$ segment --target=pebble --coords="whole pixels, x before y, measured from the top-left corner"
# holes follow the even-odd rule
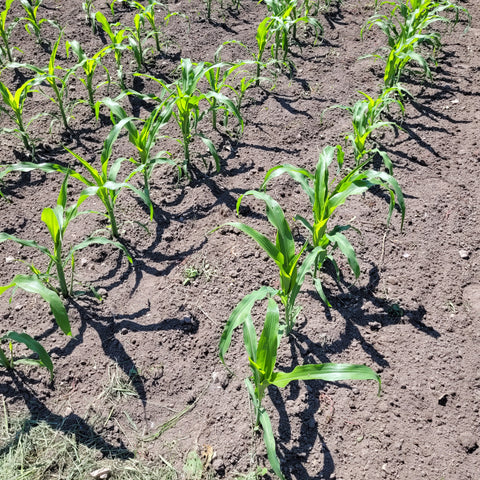
[[[108,291],[104,288],[99,288],[97,291],[97,292],[101,297],[106,298],[108,295]]]
[[[15,258],[12,256],[8,256],[6,257],[5,258],[5,263],[11,263],[15,261]]]
[[[478,442],[476,436],[469,432],[464,432],[460,434],[459,438],[459,442],[464,448],[467,452],[468,453],[472,453],[476,450],[478,449]]]
[[[468,259],[470,256],[470,252],[466,250],[462,249],[460,251],[459,249],[459,254],[462,259]]]

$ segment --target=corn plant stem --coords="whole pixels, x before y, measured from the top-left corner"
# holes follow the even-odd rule
[[[21,112],[17,111],[15,111],[16,122],[19,128],[20,135],[23,143],[26,150],[32,153],[32,155],[34,154],[34,150],[33,145],[30,144],[28,134],[24,126]]]
[[[8,39],[8,37],[4,29],[0,28],[0,34],[4,43],[5,47],[5,51],[6,51],[9,62],[13,62],[13,58],[11,54],[11,51]]]
[[[57,103],[59,108],[62,120],[63,126],[64,124],[65,129],[68,129],[68,122],[65,111],[62,95],[56,84],[56,82],[54,78],[50,83],[57,99]]]
[[[108,201],[104,203],[107,210],[107,213],[110,221],[112,233],[113,237],[118,238],[119,236],[118,228],[115,217],[113,207],[111,203],[109,198]]]
[[[156,29],[153,35],[155,38],[155,44],[157,47],[157,52],[160,53],[161,53],[160,38]]]
[[[88,101],[93,113],[95,114],[95,106],[93,90],[93,75],[87,75],[86,78],[86,85],[88,93]]]
[[[55,263],[57,271],[60,288],[62,294],[65,298],[69,297],[69,292],[66,280],[62,262],[62,252],[60,247],[55,249]]]

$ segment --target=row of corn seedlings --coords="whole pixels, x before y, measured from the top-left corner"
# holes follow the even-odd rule
[[[115,211],[115,204],[120,193],[126,189],[133,191],[149,207],[151,219],[154,212],[149,193],[149,183],[154,167],[164,162],[178,167],[180,174],[188,174],[190,166],[190,145],[194,136],[201,138],[213,156],[218,170],[220,166],[220,159],[213,142],[198,129],[198,123],[211,112],[213,128],[217,129],[217,113],[224,111],[224,124],[227,125],[229,116],[236,117],[241,134],[244,120],[240,114],[240,105],[246,90],[253,82],[251,76],[240,68],[248,63],[202,62],[194,64],[190,59],[183,59],[179,67],[179,79],[170,85],[152,76],[147,76],[161,86],[159,95],[147,95],[131,90],[125,90],[115,99],[108,98],[95,102],[93,77],[98,66],[103,67],[110,83],[110,73],[100,60],[110,51],[114,52],[118,71],[122,71],[120,46],[125,30],[118,37],[102,13],[96,11],[95,18],[113,42],[91,57],[87,56],[77,40],[62,42],[63,34],[62,29],[51,51],[49,66],[45,68],[26,63],[10,62],[5,68],[19,69],[24,68],[34,72],[35,77],[26,81],[14,93],[1,81],[0,88],[3,100],[2,109],[17,126],[7,131],[18,135],[22,140],[25,148],[35,160],[35,145],[26,128],[34,119],[24,119],[25,102],[33,92],[41,91],[58,106],[64,126],[68,129],[68,118],[66,98],[69,77],[76,76],[86,86],[89,104],[97,119],[102,105],[110,111],[113,127],[104,143],[100,158],[100,168],[70,149],[64,147],[78,162],[80,168],[67,167],[54,163],[24,162],[6,166],[0,173],[1,179],[12,172],[29,172],[37,170],[47,173],[61,173],[64,178],[55,208],[44,208],[41,218],[50,232],[53,248],[46,247],[33,240],[22,239],[4,232],[0,233],[0,242],[13,241],[23,246],[34,248],[50,259],[46,272],[41,272],[32,264],[30,268],[32,275],[17,275],[10,284],[1,288],[0,293],[12,288],[40,294],[50,305],[57,322],[65,333],[71,334],[67,313],[59,296],[67,298],[77,294],[74,288],[75,253],[93,244],[110,244],[122,250],[131,263],[132,259],[122,242],[92,235],[69,249],[65,247],[64,238],[68,225],[80,215],[97,212],[78,210],[89,196],[96,196],[104,206],[104,215],[108,218],[112,235],[116,240],[120,236]],[[38,364],[46,367],[53,376],[53,365],[47,353],[39,343],[25,333],[9,332],[5,337],[9,342],[10,359],[1,351],[0,364],[9,368],[27,359],[14,360],[12,341],[22,342],[39,356]],[[159,132],[173,117],[182,135],[177,141],[183,146],[183,158],[178,162],[173,161],[169,152],[154,150],[161,136]],[[136,118],[129,115],[119,102],[127,95],[135,95],[156,103],[148,118]],[[122,130],[126,130],[130,141],[138,150],[138,158],[119,158],[112,161],[113,146]],[[159,3],[150,0],[147,9],[137,2],[132,2],[133,6],[143,12],[135,17],[136,26],[148,19],[154,25],[154,7]],[[71,68],[58,67],[56,60],[60,45],[65,45],[67,56],[72,51],[79,61]],[[75,202],[67,207],[67,185],[70,178],[81,182],[85,187]],[[136,188],[130,181],[137,174],[143,175],[143,189]],[[134,164],[121,180],[123,162]],[[239,75],[243,75],[237,88],[230,81]],[[207,87],[207,92],[203,94],[198,85],[203,81]],[[235,99],[231,101],[222,91],[233,92]],[[151,29],[159,47],[158,29]],[[2,19],[5,21],[11,1],[4,10]],[[71,272],[67,281],[67,266]],[[114,1],[110,9],[114,15]]]
[[[31,138],[27,128],[39,117],[25,119],[23,114],[27,100],[33,93],[40,92],[57,106],[57,113],[47,113],[55,120],[60,119],[64,129],[69,130],[69,121],[77,104],[88,102],[93,114],[95,110],[95,91],[105,85],[109,88],[112,83],[112,77],[104,62],[105,57],[113,52],[118,86],[123,91],[127,90],[124,75],[124,53],[127,49],[132,52],[137,65],[137,73],[142,72],[145,61],[145,41],[154,36],[156,49],[161,51],[160,30],[155,14],[156,0],[150,0],[147,8],[137,2],[131,2],[138,11],[134,18],[134,28],[108,21],[102,12],[95,12],[95,24],[100,26],[110,43],[91,56],[87,55],[78,41],[74,40],[65,42],[67,58],[73,52],[78,62],[70,67],[57,64],[57,55],[63,44],[63,31],[59,28],[60,32],[51,52],[49,63],[44,67],[24,62],[15,62],[9,40],[13,29],[5,27],[10,2],[2,13],[3,33],[6,67],[31,70],[36,76],[12,91],[0,80],[3,103],[0,108],[11,120],[14,126],[2,129],[3,133],[12,133],[20,138],[26,150],[34,157],[36,139]],[[174,116],[182,132],[182,144],[186,161],[189,162],[189,144],[191,140],[191,131],[195,130],[203,115],[198,112],[197,103],[201,100],[209,100],[213,113],[213,127],[216,128],[216,111],[221,108],[227,115],[233,115],[242,123],[238,110],[245,91],[254,83],[259,84],[261,70],[269,65],[272,61],[276,64],[286,64],[290,42],[296,39],[296,26],[300,21],[313,28],[315,41],[322,32],[321,24],[308,13],[312,7],[308,1],[300,7],[295,0],[267,0],[269,14],[258,26],[256,38],[259,51],[253,52],[244,45],[252,59],[231,64],[226,72],[220,70],[223,65],[199,64],[194,69],[190,69],[187,60],[182,62],[180,80],[173,85],[168,85],[154,78],[173,97],[178,90],[178,97],[190,97],[184,109],[181,102],[175,102],[180,113]],[[88,100],[81,99],[75,100],[69,99],[69,81],[75,77],[86,87]],[[207,78],[211,88],[206,94],[192,95],[203,76]],[[238,77],[238,66],[256,64],[256,77],[252,74]],[[228,88],[235,93],[238,101],[236,106],[220,92]],[[106,80],[96,84],[94,78],[99,66],[106,72]],[[214,157],[218,168],[219,159],[212,144],[198,133]],[[240,83],[235,89],[228,81],[234,72]],[[264,61],[264,51],[271,43],[271,60]],[[169,18],[179,13],[173,11],[163,18],[163,23],[168,23]],[[110,6],[114,17],[114,2]],[[281,60],[279,56],[280,49],[283,53]],[[92,3],[88,10],[92,14]],[[221,48],[230,43],[226,41]],[[197,109],[196,115],[191,114]]]
[[[411,59],[422,65],[425,75],[431,76],[426,60],[414,50],[423,44],[436,48],[440,46],[440,33],[422,30],[435,21],[450,21],[438,13],[452,9],[455,13],[455,24],[461,11],[470,18],[467,10],[448,1],[434,2],[430,0],[401,2],[397,0],[381,3],[393,7],[390,16],[375,15],[367,23],[368,28],[377,23],[389,37],[390,52],[384,78],[385,85],[379,97],[373,98],[362,92],[363,98],[351,107],[335,106],[330,108],[344,108],[351,116],[353,132],[347,134],[346,139],[352,146],[354,166],[343,176],[344,152],[341,146],[326,147],[320,155],[315,172],[289,165],[281,165],[268,171],[262,186],[264,190],[270,180],[285,173],[297,181],[308,197],[312,210],[312,220],[299,216],[294,217],[309,231],[309,238],[297,252],[291,229],[279,204],[264,191],[248,191],[239,198],[237,205],[237,215],[243,198],[249,194],[265,203],[267,219],[275,229],[275,242],[246,224],[231,222],[225,225],[236,228],[251,237],[276,264],[279,270],[279,290],[266,285],[246,295],[233,311],[225,327],[219,346],[220,358],[224,362],[235,328],[243,327],[243,340],[253,376],[246,380],[246,386],[254,406],[256,426],[261,427],[269,461],[273,470],[280,478],[284,478],[276,451],[275,440],[269,416],[262,404],[268,385],[284,387],[292,380],[318,380],[371,379],[381,381],[374,371],[364,365],[336,364],[301,365],[288,372],[274,372],[279,341],[291,332],[301,307],[296,304],[296,299],[306,276],[311,276],[320,298],[330,306],[324,293],[318,273],[326,259],[331,260],[338,274],[339,268],[332,253],[338,249],[346,258],[356,278],[360,275],[360,269],[354,248],[343,233],[349,229],[351,225],[336,225],[330,229],[328,225],[334,211],[352,195],[362,194],[377,184],[389,192],[390,202],[387,225],[397,202],[401,211],[402,227],[405,213],[405,204],[401,188],[393,176],[393,166],[388,154],[372,141],[372,134],[379,128],[394,126],[393,122],[384,119],[384,113],[395,103],[404,115],[404,89],[399,82],[403,69]],[[268,298],[267,312],[259,339],[253,323],[251,312],[255,303]],[[375,155],[380,155],[387,171],[383,172],[367,169]],[[403,34],[393,42],[391,33],[398,33],[394,21],[397,9],[406,23],[397,28]],[[329,181],[329,168],[336,157],[338,181]],[[279,298],[284,314],[283,321],[275,298]],[[409,50],[404,46],[410,42]]]

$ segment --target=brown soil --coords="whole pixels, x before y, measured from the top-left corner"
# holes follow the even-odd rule
[[[342,142],[350,121],[343,110],[321,111],[335,104],[349,105],[359,99],[358,89],[375,96],[381,83],[382,63],[358,58],[374,51],[386,40],[375,28],[360,41],[360,27],[373,12],[372,1],[343,1],[318,17],[325,29],[323,43],[292,46],[291,57],[297,67],[291,76],[280,73],[275,86],[248,90],[244,106],[245,132],[236,142],[202,127],[220,147],[222,172],[207,171],[198,153],[192,182],[178,181],[170,166],[157,168],[151,185],[156,217],[152,223],[136,198],[124,192],[117,205],[123,240],[135,258],[132,266],[111,246],[86,248],[77,257],[76,279],[104,293],[102,302],[87,294],[67,303],[75,337],[68,338],[57,330],[45,304],[18,291],[10,305],[5,294],[0,305],[1,331],[23,330],[39,339],[55,360],[55,382],[49,386],[46,370],[22,367],[14,372],[0,371],[0,391],[11,413],[29,410],[31,417],[76,433],[79,441],[93,437],[100,453],[160,461],[160,455],[180,468],[188,451],[211,445],[216,455],[212,466],[220,477],[232,478],[251,469],[255,458],[267,465],[261,440],[252,431],[251,407],[242,381],[250,372],[239,334],[234,337],[227,361],[237,375],[230,377],[218,358],[218,342],[229,313],[244,295],[263,284],[277,285],[275,268],[249,237],[229,231],[208,232],[220,224],[235,220],[235,203],[241,192],[259,187],[268,168],[287,162],[314,169],[321,148]],[[379,191],[349,200],[336,217],[337,223],[351,222],[362,234],[350,234],[361,264],[362,274],[356,282],[342,263],[344,275],[338,285],[328,268],[323,278],[333,308],[325,308],[307,279],[298,301],[303,307],[295,333],[280,347],[279,368],[314,362],[366,363],[381,374],[383,385],[380,397],[373,382],[295,382],[282,391],[272,388],[265,404],[271,416],[283,470],[289,479],[477,479],[480,462],[480,363],[478,354],[480,305],[479,193],[480,189],[478,127],[480,116],[480,4],[472,0],[462,2],[473,15],[473,26],[465,36],[461,25],[446,34],[432,82],[413,76],[404,81],[411,93],[401,130],[386,130],[379,140],[390,153],[408,205],[403,233],[397,211],[388,230],[386,226],[387,202]],[[170,3],[170,10],[188,14],[190,26],[182,17],[174,17],[166,30],[169,41],[167,52],[150,63],[150,73],[171,80],[180,58],[212,61],[216,48],[227,39],[238,39],[254,49],[256,26],[265,13],[265,6],[244,0],[238,14],[215,3],[214,22],[205,21],[203,3],[182,1]],[[0,201],[2,231],[47,244],[49,235],[40,219],[42,209],[55,204],[62,176],[35,173],[7,176],[2,189],[10,202]],[[48,134],[50,118],[42,117],[30,129],[40,139],[40,160],[73,164],[62,143],[90,160],[97,156],[111,125],[106,111],[101,123],[96,123],[86,104],[76,105],[68,136],[57,122]],[[45,0],[38,15],[57,20],[65,29],[65,39],[78,39],[88,54],[99,50],[103,38],[86,27],[80,0],[68,2]],[[0,246],[1,284],[8,284],[16,273],[28,273],[28,263],[44,269],[46,261],[34,251],[7,241]],[[306,199],[297,186],[283,177],[272,181],[269,193],[280,202],[289,217],[306,210]],[[38,46],[19,24],[16,29],[17,61],[47,65],[48,46]],[[132,377],[137,396],[110,400],[101,394],[116,368]],[[272,236],[261,203],[248,199],[243,221]],[[2,134],[0,151],[3,164],[27,159],[17,138]],[[106,225],[97,215],[75,221],[69,232],[70,242]],[[54,106],[37,94],[27,100],[27,115],[54,110]],[[16,88],[31,75],[27,70],[3,71],[1,80]],[[127,83],[144,92],[157,91],[153,83],[132,77],[133,63],[127,69]],[[160,431],[162,425],[190,405],[192,409],[152,442],[141,439]],[[125,135],[115,145],[115,157],[134,155]],[[146,103],[132,101],[123,103],[137,116],[144,114]],[[71,99],[84,96],[82,83],[72,80]],[[126,24],[132,20],[132,11],[118,7],[118,19]],[[192,266],[201,272],[199,277],[185,283],[185,270]],[[56,29],[46,24],[42,28],[52,44],[56,40]],[[69,191],[73,198],[83,187],[72,178]],[[180,155],[176,142],[167,141],[166,147]],[[61,48],[59,64],[69,64]],[[107,94],[106,87],[97,91],[98,98]],[[192,148],[204,153],[201,141]],[[231,46],[231,56],[242,54]],[[101,209],[93,200],[88,207]],[[148,233],[137,222],[147,224]]]

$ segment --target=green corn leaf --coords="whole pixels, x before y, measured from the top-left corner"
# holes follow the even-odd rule
[[[244,343],[249,359],[254,362],[257,362],[257,335],[253,323],[251,315],[247,314],[243,323],[243,335]]]
[[[297,297],[305,278],[306,274],[310,272],[316,260],[318,255],[323,249],[322,247],[315,247],[306,257],[303,261],[302,264],[298,270],[297,277],[293,287],[290,293],[289,299],[289,303],[293,306],[295,303]],[[306,243],[303,249],[305,249]]]
[[[46,225],[49,231],[55,246],[57,246],[61,241],[63,222],[63,207],[59,206],[54,209],[48,207],[42,210],[41,219]]]
[[[279,309],[274,299],[270,298],[269,297],[266,317],[263,329],[258,342],[257,351],[257,358],[256,363],[264,375],[265,379],[268,380],[272,374],[275,366],[278,347],[279,314]]]
[[[4,241],[9,240],[13,241],[21,245],[33,248],[43,253],[53,260],[54,256],[49,249],[41,245],[34,241],[28,240],[24,240],[12,235],[8,234],[4,232],[0,232],[0,244]]]
[[[109,239],[102,237],[91,237],[76,245],[70,249],[68,256],[69,257],[75,252],[85,248],[93,244],[111,245],[121,250],[125,255],[130,263],[133,263],[133,259],[125,246],[119,242],[113,241]]]
[[[359,266],[355,251],[350,243],[346,237],[341,233],[337,229],[337,231],[334,230],[325,236],[333,243],[337,245],[340,250],[347,258],[349,264],[356,278],[360,277],[360,266]]]
[[[330,309],[332,306],[327,297],[323,289],[322,283],[320,278],[314,276],[313,281],[315,288],[321,299]]]
[[[230,345],[233,332],[236,328],[244,323],[251,311],[255,302],[262,300],[269,295],[274,296],[279,291],[267,286],[262,286],[261,288],[245,296],[238,304],[232,312],[226,324],[220,340],[219,349],[219,355],[222,363],[225,363],[224,357],[227,352]]]
[[[264,440],[267,452],[267,456],[271,466],[274,472],[281,480],[286,480],[281,470],[280,463],[276,451],[276,444],[271,423],[270,419],[266,410],[262,407],[260,407],[259,417],[259,421],[262,427]]]
[[[314,178],[306,169],[300,168],[290,164],[286,164],[274,167],[268,171],[262,184],[261,190],[265,190],[268,181],[281,175],[284,173],[286,173],[299,183],[301,187],[308,196],[312,205],[313,205],[314,201],[314,191],[308,182]]]
[[[295,367],[293,371],[288,373],[282,372],[273,373],[270,383],[282,389],[292,381],[299,380],[320,380],[332,382],[346,380],[374,380],[378,382],[380,394],[381,382],[379,375],[374,372],[371,368],[364,365],[326,363],[324,364],[314,364],[302,365]]]
[[[214,157],[216,166],[216,171],[219,172],[220,170],[220,166],[221,160],[214,145],[212,141],[206,137],[201,133],[197,133],[196,135],[202,140],[207,147],[213,157]]]
[[[26,333],[19,333],[11,331],[1,338],[11,340],[22,343],[39,356],[39,360],[29,359],[19,359],[14,362],[16,363],[33,364],[37,365],[42,366],[48,369],[50,373],[50,378],[53,379],[53,364],[49,355],[41,344]]]
[[[278,203],[271,197],[265,193],[253,190],[251,190],[240,196],[237,202],[237,213],[238,213],[241,202],[244,197],[248,195],[252,195],[256,198],[264,201],[266,206],[266,212],[268,220],[277,229],[276,245],[283,258],[283,262],[279,264],[280,256],[277,254],[277,259],[273,258],[284,272],[290,272],[290,264],[295,254],[295,243],[289,226],[282,209]]]
[[[107,163],[111,156],[113,145],[121,131],[123,127],[134,119],[134,117],[128,117],[123,119],[115,125],[109,133],[104,143],[104,146],[101,153],[102,170],[105,179],[107,175],[106,169],[107,167]]]
[[[14,287],[18,287],[26,291],[26,292],[38,294],[49,304],[57,324],[66,335],[71,336],[72,334],[69,320],[67,312],[63,303],[59,296],[52,290],[46,287],[36,276],[16,275],[13,280],[9,285],[0,287],[0,295],[4,293],[7,289]]]
[[[271,258],[282,268],[283,266],[284,257],[280,251],[267,237],[251,227],[242,223],[236,222],[229,222],[223,225],[226,226],[231,226],[236,228],[248,235],[257,242],[257,243],[267,254]]]

